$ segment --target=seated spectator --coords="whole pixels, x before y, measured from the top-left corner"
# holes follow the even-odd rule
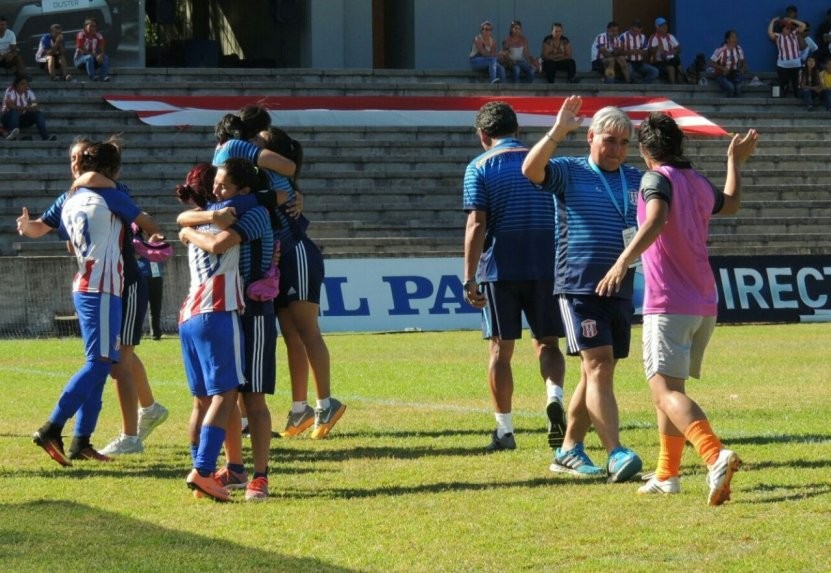
[[[36,125],[42,139],[52,141],[56,140],[55,135],[50,135],[47,130],[43,113],[39,108],[34,92],[29,89],[28,78],[24,76],[17,76],[10,87],[5,92],[0,119],[4,129],[8,131],[7,139],[11,140],[19,138],[20,128]]]
[[[687,79],[689,83],[701,85],[707,85],[707,77],[706,77],[708,65],[706,56],[702,53],[698,53],[695,57],[693,63],[687,68],[686,73]]]
[[[25,64],[22,57],[19,52],[15,33],[8,29],[8,23],[5,16],[0,16],[0,67],[14,69],[17,75],[25,75],[26,71]]]
[[[780,19],[776,17],[769,22],[767,33],[772,42],[776,44],[778,52],[777,61],[777,69],[778,81],[782,96],[785,97],[790,87],[795,97],[799,97],[798,85],[799,73],[802,63],[800,55],[800,35],[807,25],[803,22],[787,18]],[[774,26],[778,22],[781,27],[781,32],[774,32]]]
[[[660,74],[666,77],[670,84],[684,83],[685,79],[680,58],[681,46],[675,36],[668,32],[668,24],[666,18],[660,17],[655,20],[656,31],[650,38],[648,42],[650,58],[654,66],[658,68]]]
[[[809,55],[813,54],[817,51],[819,47],[810,35],[810,26],[807,22],[805,28],[800,34],[799,40],[800,52],[800,58],[804,66],[805,63]]]
[[[491,83],[499,83],[506,81],[506,73],[505,68],[499,61],[499,54],[496,46],[496,42],[492,34],[493,27],[490,21],[484,21],[480,26],[480,34],[474,37],[469,58],[471,68],[475,71],[487,70]]]
[[[820,82],[822,90],[821,94],[827,111],[831,111],[831,57],[825,61],[823,70],[820,74]]]
[[[619,27],[616,22],[612,21],[607,24],[606,32],[598,35],[593,42],[591,52],[592,70],[596,71],[604,76],[604,83],[614,83],[618,76],[628,83],[630,79],[628,65],[620,50],[619,37]]]
[[[823,90],[820,80],[820,73],[814,56],[808,56],[805,62],[805,66],[800,70],[799,86],[800,94],[807,110],[812,111],[814,108],[814,100],[819,98]]]
[[[708,76],[716,81],[727,97],[738,97],[741,93],[741,84],[747,66],[743,50],[738,43],[738,36],[735,30],[729,30],[725,33],[723,45],[716,49],[710,59],[708,70]]]
[[[76,49],[74,57],[74,64],[78,69],[85,70],[90,80],[95,81],[99,79],[106,82],[110,80],[109,71],[109,59],[105,52],[106,42],[102,34],[98,32],[98,24],[96,18],[86,18],[83,30],[79,31],[76,37]],[[96,68],[99,72],[96,77]]]
[[[554,83],[557,71],[564,71],[567,75],[567,79],[569,83],[575,83],[576,69],[576,63],[573,57],[572,46],[568,38],[563,35],[563,27],[561,23],[556,22],[552,24],[551,33],[543,39],[541,51],[541,60],[542,70],[546,77],[548,83]]]
[[[659,73],[658,69],[647,62],[648,54],[647,38],[642,31],[642,25],[640,20],[634,20],[629,29],[620,36],[620,48],[627,61],[629,69],[630,81],[634,81],[636,74],[643,83],[651,83],[657,78]]]
[[[35,58],[41,68],[46,70],[52,80],[57,80],[62,79],[68,81],[73,77],[68,72],[65,56],[65,48],[61,25],[59,24],[54,24],[50,26],[50,31],[41,37]]]
[[[510,59],[513,76],[514,81],[519,81],[522,74],[525,76],[525,81],[529,83],[534,81],[534,76],[537,70],[538,62],[529,52],[527,39],[522,32],[522,25],[520,21],[516,20],[511,23],[509,34],[503,42],[503,48],[507,53]]]

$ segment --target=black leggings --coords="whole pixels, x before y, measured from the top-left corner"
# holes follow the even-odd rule
[[[798,85],[800,68],[783,68],[777,66],[777,71],[779,86],[782,91],[781,96],[784,97],[788,92],[789,87],[794,97],[799,97],[799,89]]]

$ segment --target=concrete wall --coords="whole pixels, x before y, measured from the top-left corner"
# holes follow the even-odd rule
[[[303,67],[322,68],[372,68],[372,0],[308,0],[305,24],[308,30],[303,46]]]

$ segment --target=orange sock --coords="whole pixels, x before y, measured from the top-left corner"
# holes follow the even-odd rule
[[[707,465],[711,465],[716,461],[719,452],[722,448],[722,444],[711,428],[707,419],[694,421],[684,431],[685,438],[690,442]]]
[[[683,436],[678,436],[659,434],[660,446],[656,470],[656,478],[662,481],[679,475],[680,467],[686,440]]]

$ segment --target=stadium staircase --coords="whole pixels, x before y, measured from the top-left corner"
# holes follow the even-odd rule
[[[492,86],[481,76],[467,71],[164,69],[116,69],[113,83],[52,82],[38,69],[32,84],[58,142],[41,142],[32,128],[37,141],[0,141],[0,199],[4,223],[0,229],[0,256],[58,255],[64,247],[56,240],[32,241],[16,236],[14,220],[24,204],[36,216],[68,187],[68,145],[80,133],[100,140],[119,132],[125,143],[122,180],[130,186],[141,206],[161,222],[170,237],[175,237],[174,218],[181,209],[171,192],[195,162],[210,160],[213,143],[212,127],[153,127],[141,123],[134,112],[117,110],[104,101],[102,95],[305,95],[482,96],[638,95],[667,97],[711,119],[731,133],[757,127],[762,137],[757,154],[744,170],[744,208],[737,217],[719,218],[712,225],[711,253],[726,255],[757,254],[822,254],[831,252],[831,163],[827,162],[831,139],[831,113],[822,110],[807,112],[795,98],[771,99],[768,75],[763,86],[747,88],[743,98],[724,99],[714,85],[602,85],[596,75],[582,73],[580,84],[547,84],[539,79],[533,84]],[[328,258],[426,256],[462,256],[464,217],[461,207],[461,185],[465,164],[481,151],[472,128],[330,127],[291,128],[292,135],[303,143],[306,155],[300,186],[306,194],[306,211],[313,224],[309,231]],[[686,144],[689,157],[719,185],[723,183],[727,138],[693,138]],[[560,147],[563,154],[585,154],[584,134],[578,132]],[[529,128],[522,131],[522,138],[533,143],[543,134],[543,128]],[[635,146],[630,147],[630,162],[642,165]]]

